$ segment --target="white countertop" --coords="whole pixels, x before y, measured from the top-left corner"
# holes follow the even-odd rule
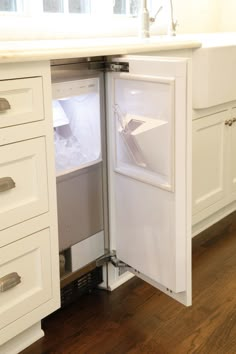
[[[53,40],[21,41],[4,41],[0,42],[0,63],[44,60],[70,58],[77,57],[116,55],[121,55],[154,51],[172,50],[189,48],[190,49],[201,47],[201,41],[180,35],[175,37],[171,36],[163,35],[143,39],[136,37],[113,38],[93,39],[75,39]]]
[[[175,37],[166,35],[152,36],[150,38],[128,37],[118,38],[114,37],[108,38],[78,39],[58,39],[26,41],[0,41],[0,63],[43,60],[58,59],[81,57],[97,56],[118,55],[122,55],[138,53],[184,49],[195,49],[200,48],[204,49],[226,47],[236,47],[236,32],[230,33],[217,33],[179,34]]]
[[[219,48],[236,46],[236,32],[220,32],[216,33],[200,33],[188,35],[182,35],[182,37],[186,39],[197,40],[202,43],[201,44],[201,48],[205,49],[212,48]]]

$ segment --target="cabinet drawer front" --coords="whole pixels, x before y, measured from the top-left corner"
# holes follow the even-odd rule
[[[33,78],[12,80],[0,81],[0,128],[25,123],[32,122],[44,119],[44,114],[42,82],[42,78],[40,77]]]
[[[1,147],[0,152],[0,228],[1,230],[18,223],[48,211],[48,199],[47,176],[45,142],[44,138],[43,137],[12,144]]]
[[[5,283],[5,288],[0,286],[0,325],[0,329],[28,313],[50,299],[52,295],[51,282],[50,248],[50,238],[49,229],[45,229],[23,239],[4,247],[0,248],[0,285],[3,278]],[[11,283],[11,273],[16,273],[20,278],[18,284]]]

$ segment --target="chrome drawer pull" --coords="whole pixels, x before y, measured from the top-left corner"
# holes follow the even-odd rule
[[[10,177],[2,177],[4,178],[0,178],[0,193],[15,188],[15,184],[14,180]]]
[[[0,112],[3,112],[10,109],[11,107],[7,99],[3,98],[0,98]]]
[[[0,279],[0,293],[3,292],[4,292],[14,287],[20,283],[21,283],[21,277],[15,272],[13,272],[1,278]]]

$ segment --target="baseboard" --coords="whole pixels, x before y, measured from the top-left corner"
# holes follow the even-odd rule
[[[192,226],[192,237],[194,237],[198,235],[203,232],[204,232],[204,230],[208,229],[212,226],[216,225],[220,222],[228,217],[232,219],[234,218],[236,221],[236,216],[232,217],[234,213],[235,209],[235,203],[233,203],[219,210],[213,214],[200,221]]]
[[[206,242],[209,240],[219,236],[233,231],[236,230],[236,211],[235,211],[231,213],[231,214],[224,217],[220,220],[198,234],[193,238],[193,247],[198,245],[198,244],[202,242]]]
[[[39,322],[34,325],[26,330],[22,332],[18,335],[4,344],[0,347],[0,354],[17,354],[38,340],[44,336],[44,332],[41,328],[41,322]]]

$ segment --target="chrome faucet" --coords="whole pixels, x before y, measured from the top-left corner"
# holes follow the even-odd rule
[[[157,11],[154,17],[149,17],[149,12],[147,6],[147,0],[142,0],[141,3],[141,24],[140,35],[142,38],[146,38],[150,37],[150,24],[154,23],[158,14],[162,10],[163,6],[160,6]],[[173,5],[172,0],[170,0],[170,7],[171,23],[170,34],[173,36],[177,35],[176,34],[176,28],[178,24],[178,23],[175,19],[174,21],[173,9]]]
[[[147,0],[142,0],[141,3],[141,25],[140,36],[145,38],[146,37],[150,37],[150,24],[154,23],[158,14],[162,10],[163,6],[160,6],[156,13],[154,17],[150,17],[149,14],[149,12],[147,6]]]
[[[173,4],[172,0],[170,0],[170,6],[171,18],[171,22],[170,35],[175,36],[176,36],[176,28],[178,24],[177,20],[174,19],[173,8]]]

